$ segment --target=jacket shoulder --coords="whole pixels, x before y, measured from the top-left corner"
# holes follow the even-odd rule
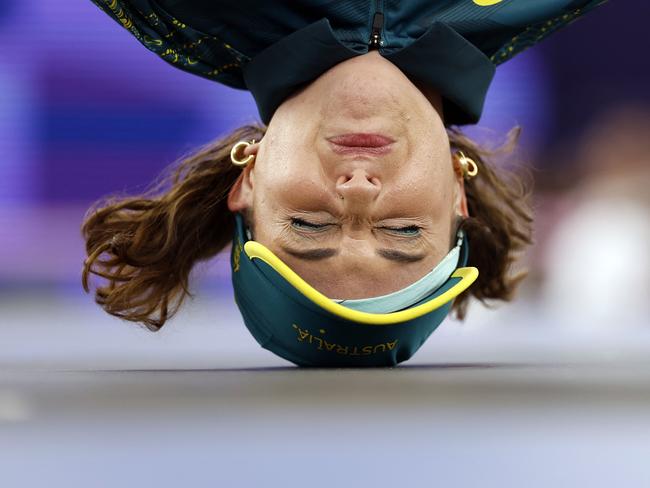
[[[240,67],[251,59],[217,36],[199,31],[173,16],[153,1],[147,0],[90,0],[100,9],[129,32],[145,47],[175,67],[234,88],[245,88]]]
[[[503,63],[524,50],[540,42],[559,29],[575,21],[593,9],[605,3],[608,0],[547,0],[536,2],[525,0],[473,0],[465,2],[456,0],[452,7],[443,12],[437,19],[448,24],[480,49],[496,65]]]

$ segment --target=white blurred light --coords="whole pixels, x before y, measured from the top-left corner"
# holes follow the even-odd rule
[[[20,422],[28,420],[32,414],[31,409],[27,401],[20,395],[12,391],[6,390],[0,390],[0,423],[7,422]]]
[[[546,268],[548,273],[542,295],[550,316],[567,324],[582,327],[618,327],[626,325],[647,325],[650,317],[650,257],[649,253],[650,233],[650,220],[647,209],[631,200],[609,197],[585,201],[560,223],[551,239],[546,257]]]

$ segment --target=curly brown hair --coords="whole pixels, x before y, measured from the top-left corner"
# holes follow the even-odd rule
[[[229,245],[234,229],[234,216],[227,207],[227,194],[242,170],[230,163],[230,150],[237,141],[263,138],[267,128],[260,124],[250,124],[239,128],[224,137],[200,147],[167,168],[149,190],[138,196],[113,195],[95,203],[86,214],[81,230],[86,243],[87,256],[82,268],[82,284],[85,291],[90,292],[89,278],[92,273],[108,281],[95,289],[95,300],[107,313],[129,321],[143,323],[149,330],[157,331],[176,313],[187,296],[193,297],[188,284],[191,271],[198,262],[210,259]],[[532,186],[520,175],[499,170],[489,160],[495,156],[511,151],[519,138],[520,128],[516,127],[509,132],[507,143],[493,151],[479,146],[455,127],[448,127],[450,150],[460,150],[475,161],[479,169],[478,175],[465,183],[469,216],[458,224],[466,231],[470,246],[468,266],[476,266],[480,272],[477,280],[467,291],[456,298],[452,308],[460,320],[464,319],[470,295],[485,303],[486,299],[511,300],[518,284],[527,275],[525,270],[511,277],[510,268],[518,252],[532,242],[532,214],[529,203]]]

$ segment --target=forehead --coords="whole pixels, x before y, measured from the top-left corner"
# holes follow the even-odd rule
[[[275,253],[292,269],[302,278],[317,290],[332,299],[354,299],[374,297],[388,294],[399,290],[408,286],[424,276],[433,269],[440,259],[433,251],[422,261],[408,265],[393,263],[383,258],[375,256],[362,258],[345,248],[336,256],[323,261],[313,262],[302,261],[285,254],[276,246],[270,245],[276,249],[270,249]]]

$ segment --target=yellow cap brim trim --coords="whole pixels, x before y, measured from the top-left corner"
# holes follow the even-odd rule
[[[359,311],[348,308],[333,301],[315,289],[306,282],[265,246],[255,241],[249,241],[244,244],[244,250],[249,259],[260,259],[271,267],[303,295],[318,306],[335,315],[355,322],[374,325],[385,325],[403,322],[415,319],[432,311],[444,305],[464,291],[478,278],[478,269],[474,267],[465,267],[456,269],[451,277],[461,279],[458,283],[444,293],[425,303],[409,309],[385,314],[378,314]]]

